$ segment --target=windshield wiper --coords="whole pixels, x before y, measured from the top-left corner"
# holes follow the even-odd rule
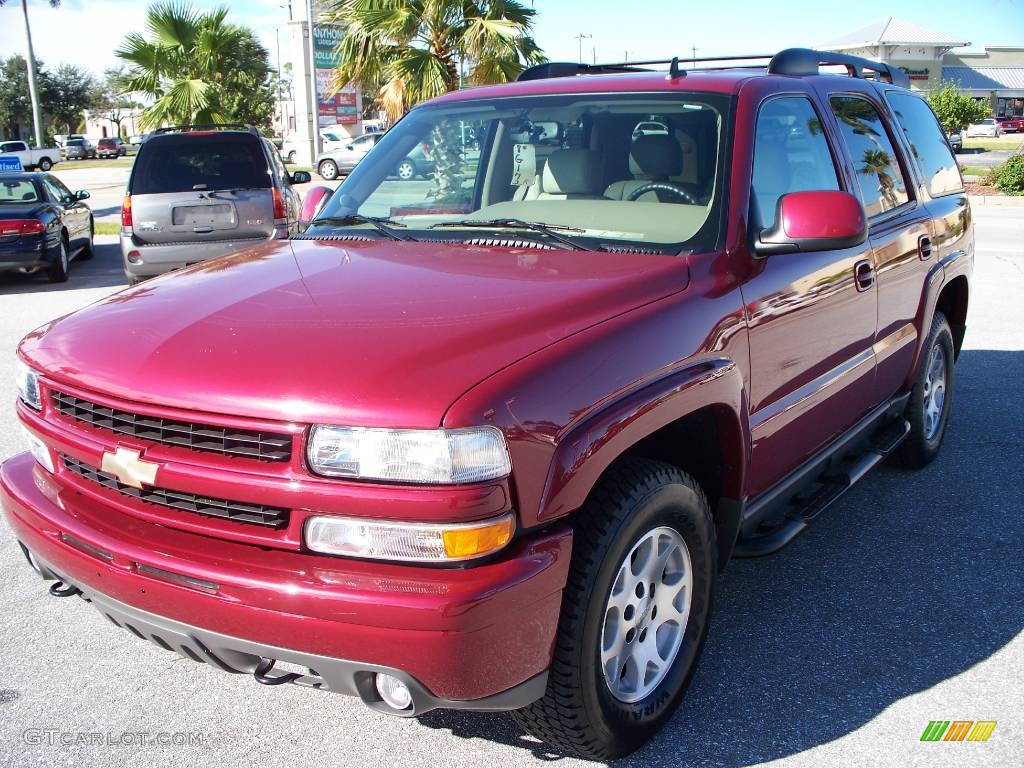
[[[405,225],[383,217],[374,217],[366,216],[356,213],[341,216],[325,217],[314,219],[309,226],[322,224],[340,226],[361,223],[368,223],[383,234],[396,241],[410,241],[416,239],[408,235],[394,231],[393,227],[404,227]]]
[[[502,218],[489,220],[466,220],[437,223],[430,228],[460,227],[497,228],[512,228],[525,229],[544,234],[554,240],[577,250],[586,250],[586,248],[568,237],[559,234],[554,230],[582,233],[586,231],[575,227],[559,225],[549,225],[538,222],[532,222],[514,218]]]

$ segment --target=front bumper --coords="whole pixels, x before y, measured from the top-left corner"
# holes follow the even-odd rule
[[[77,587],[108,619],[161,646],[229,671],[251,673],[263,658],[314,669],[293,682],[361,697],[369,706],[395,714],[414,715],[438,707],[491,710],[520,708],[543,694],[571,549],[571,531],[560,527],[518,542],[497,559],[472,568],[446,569],[352,561],[297,552],[273,551],[176,530],[125,517],[114,520],[105,506],[57,483],[26,453],[0,465],[0,504],[16,537],[31,554],[42,574]],[[376,697],[372,675],[384,671],[404,681],[413,693],[413,709],[396,713]]]

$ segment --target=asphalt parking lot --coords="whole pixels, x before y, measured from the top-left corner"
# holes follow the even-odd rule
[[[951,428],[939,460],[919,474],[883,467],[860,484],[792,545],[769,559],[733,561],[719,582],[710,639],[686,700],[666,730],[621,766],[1024,766],[1024,502],[1020,493],[1024,422],[1024,335],[1019,314],[1024,287],[1024,208],[983,206],[976,209],[978,256],[966,344],[958,365]],[[0,683],[0,764],[23,766],[318,766],[362,766],[585,765],[524,735],[503,715],[435,712],[414,721],[373,714],[354,699],[301,689],[261,687],[248,677],[227,675],[154,647],[111,625],[81,600],[53,600],[24,561],[6,526],[0,525],[2,679]],[[0,276],[0,458],[23,449],[14,416],[13,352],[18,338],[39,324],[91,302],[124,285],[116,244],[108,237],[91,262],[72,265],[70,282],[53,286],[40,277]],[[923,743],[918,740],[929,720],[998,720],[998,726],[986,743]],[[136,733],[200,734],[193,745],[139,745]]]

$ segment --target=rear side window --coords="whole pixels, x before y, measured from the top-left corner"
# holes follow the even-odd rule
[[[134,165],[130,186],[130,194],[151,194],[201,190],[271,188],[271,177],[266,159],[260,145],[260,139],[252,135],[226,133],[209,135],[178,135],[156,138],[144,144]]]
[[[881,117],[873,105],[865,99],[852,96],[836,96],[831,99],[831,105],[839,124],[841,134],[854,163],[866,213],[870,217],[896,208],[908,202],[909,198],[906,185],[895,150],[887,134]]]
[[[820,120],[811,103],[805,96],[772,98],[762,106],[759,112],[756,129],[752,183],[752,191],[758,217],[762,226],[771,227],[775,222],[777,202],[782,195],[792,192],[840,189],[834,162]]]
[[[929,193],[934,197],[962,190],[963,184],[956,161],[934,113],[923,99],[912,95],[889,92],[887,99],[900,125],[906,134],[916,162],[929,189]]]

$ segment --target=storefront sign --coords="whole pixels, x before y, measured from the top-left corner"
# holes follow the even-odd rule
[[[348,84],[336,93],[333,88],[335,69],[340,63],[340,57],[336,50],[337,45],[344,33],[344,28],[336,25],[313,25],[313,37],[318,113],[318,122],[319,126],[356,123],[359,119],[357,106],[358,100],[355,86]]]
[[[928,68],[920,68],[898,67],[906,74],[907,74],[910,80],[926,81],[930,77]]]

